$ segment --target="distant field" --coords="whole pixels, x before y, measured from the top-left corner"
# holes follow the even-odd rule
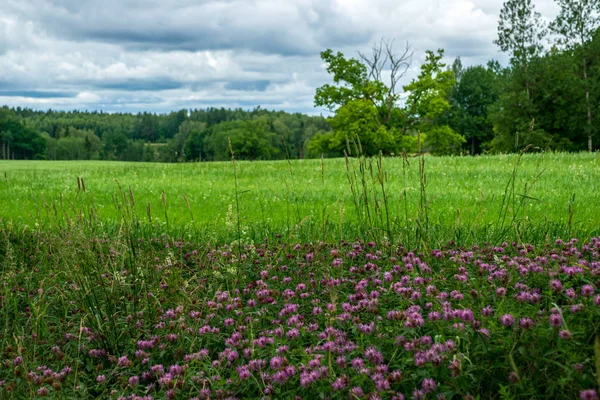
[[[234,169],[231,163],[160,164],[81,161],[55,162],[39,161],[0,161],[0,219],[30,226],[48,224],[54,220],[51,203],[56,202],[57,214],[75,215],[77,210],[89,210],[92,204],[98,217],[106,223],[117,221],[122,212],[115,201],[120,186],[124,191],[132,190],[138,217],[141,221],[148,221],[148,203],[153,224],[167,225],[182,232],[191,227],[223,236],[235,236],[237,229]],[[318,160],[255,162],[237,162],[237,169],[241,235],[256,237],[296,229],[309,229],[317,238],[327,220],[334,238],[339,232],[355,233],[356,215],[343,159],[326,159],[323,164]],[[532,224],[568,224],[571,206],[573,226],[583,233],[597,232],[600,225],[600,154],[533,154],[523,156],[515,183],[515,194],[522,194],[526,183],[531,187],[519,217]],[[426,157],[426,169],[429,218],[432,224],[450,227],[459,222],[464,227],[484,227],[497,221],[502,205],[503,195],[517,156]],[[387,176],[386,190],[392,226],[408,226],[416,218],[419,201],[419,175],[417,159],[410,159],[410,166],[404,169],[401,158],[386,158],[383,163]],[[86,192],[78,191],[78,176],[84,179]],[[167,200],[166,215],[162,199],[163,189]],[[531,186],[535,178],[541,172],[539,179]]]

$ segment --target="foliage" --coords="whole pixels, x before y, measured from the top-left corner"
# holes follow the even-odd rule
[[[353,58],[348,59],[340,52],[335,53],[330,49],[321,52],[321,58],[327,65],[327,72],[332,75],[334,85],[326,84],[316,89],[315,102],[315,106],[323,106],[333,111],[338,107],[342,106],[352,100],[365,99],[371,99],[382,100],[384,94],[386,90],[383,82],[370,82],[368,78],[366,66],[358,60]]]
[[[184,110],[160,115],[148,113],[128,114],[93,112],[61,112],[50,110],[45,112],[19,108],[11,109],[4,107],[0,115],[0,124],[11,123],[22,124],[41,134],[48,148],[36,156],[28,154],[26,158],[71,159],[102,159],[106,160],[171,162],[182,161],[207,161],[227,159],[226,152],[222,145],[223,138],[211,132],[224,132],[229,127],[217,128],[220,124],[235,121],[241,122],[260,119],[266,123],[257,130],[254,123],[242,124],[240,129],[234,133],[239,137],[234,142],[240,145],[239,158],[244,159],[301,158],[321,155],[307,152],[308,143],[317,132],[325,133],[331,129],[324,118],[307,116],[297,113],[291,114],[280,111],[269,111],[258,108],[250,111],[209,108],[205,110]],[[2,149],[6,149],[14,135],[8,130],[0,131],[0,158],[2,158]],[[242,138],[246,133],[253,137],[247,140]]]
[[[380,44],[374,46],[372,56],[361,55],[361,60],[345,57],[341,52],[335,53],[329,49],[321,53],[321,57],[327,66],[327,72],[331,74],[334,84],[326,84],[316,89],[315,106],[325,106],[336,115],[328,119],[333,131],[332,133],[315,137],[309,148],[313,153],[341,155],[348,150],[347,141],[362,145],[362,153],[370,156],[382,152],[388,154],[398,151],[397,142],[405,131],[406,116],[398,103],[400,95],[396,90],[397,83],[403,76],[410,63],[412,55],[407,47],[401,55],[393,53],[393,43],[381,40]],[[391,72],[387,83],[384,82],[383,72],[387,67]]]
[[[450,95],[450,101],[452,105],[450,112],[449,123],[455,132],[460,132],[469,143],[470,153],[472,155],[481,153],[482,148],[494,138],[493,126],[489,118],[490,107],[497,101],[499,96],[498,77],[491,66],[486,67],[480,66],[473,66],[460,71],[459,78]]]
[[[535,11],[535,7],[531,0],[509,0],[504,3],[500,13],[498,28],[498,38],[493,42],[499,46],[501,50],[510,54],[512,66],[527,66],[530,62],[541,54],[543,47],[542,43],[546,32],[544,24],[540,14]]]
[[[592,122],[594,111],[598,103],[590,101],[590,94],[591,84],[589,76],[591,41],[600,24],[600,1],[596,0],[558,0],[560,11],[556,18],[552,23],[550,27],[552,31],[558,35],[557,43],[563,46],[574,53],[574,57],[579,66],[582,73],[576,75],[581,82],[581,86],[585,95],[585,110],[581,110],[587,117],[584,131],[587,138],[588,151],[593,151],[593,138],[596,130]]]
[[[349,101],[340,107],[334,116],[328,120],[334,132],[326,136],[322,135],[318,136],[311,144],[310,148],[312,152],[330,154],[330,153],[339,154],[349,150],[351,154],[355,152],[354,146],[360,146],[362,154],[369,156],[376,155],[381,151],[388,152],[396,147],[394,138],[388,131],[385,125],[381,125],[378,120],[378,113],[376,107],[370,102],[364,99]],[[348,142],[353,143],[348,150]]]
[[[490,119],[494,123],[495,137],[490,144],[491,151],[519,151],[530,144],[541,149],[551,149],[552,137],[538,125],[537,117],[540,111],[533,98],[537,95],[539,79],[534,69],[540,65],[540,58],[543,48],[542,41],[547,32],[540,14],[536,10],[531,0],[510,0],[504,3],[499,19],[498,34],[498,39],[494,41],[502,51],[510,53],[511,68],[504,71],[504,79],[501,86],[501,94],[497,102],[492,108]]]
[[[489,107],[488,117],[494,126],[494,139],[490,143],[490,150],[504,152],[518,151],[531,143],[541,150],[558,150],[579,151],[599,147],[590,142],[595,130],[591,124],[599,99],[598,86],[600,75],[597,67],[600,63],[600,37],[593,36],[591,41],[584,46],[566,47],[560,42],[545,54],[530,60],[525,75],[525,67],[517,65],[500,71],[497,77],[499,94],[498,101]],[[583,69],[583,57],[585,53],[586,69]],[[556,29],[555,25],[550,26]]]
[[[0,110],[0,159],[45,159],[46,142],[42,136],[35,130],[28,126],[11,110],[3,106]]]
[[[459,154],[462,146],[466,141],[463,136],[455,132],[452,128],[447,125],[441,125],[439,126],[435,126],[426,131],[426,136],[424,142],[424,147],[428,149],[430,153],[434,155],[453,154]]]
[[[555,33],[559,35],[558,39],[558,43],[566,47],[572,49],[585,44],[591,42],[596,31],[600,23],[600,2],[597,0],[556,0],[560,8],[560,11],[555,20],[550,24],[550,29]]]
[[[450,104],[447,99],[448,94],[455,84],[455,80],[454,73],[450,70],[444,70],[445,65],[442,61],[444,50],[438,49],[437,54],[431,51],[426,51],[426,61],[421,65],[419,77],[403,88],[410,93],[407,101],[408,107],[411,111],[411,115],[415,116],[418,122],[433,123],[435,119],[451,108]]]
[[[444,51],[440,48],[437,53],[426,51],[426,62],[422,64],[419,77],[403,88],[410,93],[407,100],[407,106],[413,119],[412,123],[414,127],[426,135],[425,148],[433,154],[451,154],[460,152],[461,144],[465,142],[464,137],[456,132],[449,126],[441,121],[441,117],[452,108],[448,98],[456,82],[453,70],[444,70],[445,65],[442,61]]]

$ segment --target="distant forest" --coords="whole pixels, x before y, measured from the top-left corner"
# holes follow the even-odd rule
[[[218,161],[231,159],[229,140],[237,159],[259,160],[291,158],[295,159],[307,157],[307,148],[311,138],[317,133],[326,133],[331,129],[325,118],[282,112],[269,111],[258,108],[250,111],[211,108],[204,110],[183,110],[160,115],[149,113],[130,114],[124,113],[41,111],[20,108],[12,109],[0,108],[0,136],[2,143],[0,150],[0,159],[90,160],[98,159],[105,160],[164,162],[199,161]]]
[[[175,111],[167,114],[41,111],[3,106],[0,110],[0,159],[85,160],[89,159],[162,162],[215,161],[231,159],[230,145],[237,159],[260,160],[343,156],[345,152],[359,150],[366,155],[382,154],[390,155],[402,152],[428,152],[432,154],[470,154],[518,152],[530,144],[532,151],[595,151],[600,149],[598,133],[600,106],[600,0],[556,0],[561,9],[555,20],[546,25],[530,0],[507,0],[500,13],[496,45],[510,56],[510,64],[504,67],[492,60],[485,65],[464,67],[459,57],[450,65],[443,64],[444,50],[428,51],[418,77],[401,87],[401,82],[412,61],[410,46],[400,53],[394,51],[392,42],[383,40],[374,46],[372,54],[359,54],[360,58],[350,58],[328,49],[320,54],[333,81],[316,89],[315,106],[331,111],[328,118],[265,110],[258,107],[253,110],[214,108]]]

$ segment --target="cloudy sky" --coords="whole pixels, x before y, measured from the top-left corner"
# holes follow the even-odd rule
[[[413,64],[403,84],[414,77],[427,49],[444,48],[449,62],[459,55],[465,65],[484,63],[493,58],[505,63],[506,58],[493,43],[503,0],[1,0],[0,15],[0,105],[23,106],[39,109],[74,109],[166,112],[183,108],[229,107],[281,109],[316,114],[325,111],[312,106],[315,88],[330,81],[318,53],[328,47],[356,57],[358,51],[366,52],[381,38],[394,39],[399,52],[408,41],[414,53]],[[552,0],[534,0],[537,9],[547,18],[553,18],[558,9]]]

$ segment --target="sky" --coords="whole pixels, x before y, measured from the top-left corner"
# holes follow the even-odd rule
[[[255,107],[316,115],[328,113],[312,104],[316,88],[332,80],[318,54],[329,47],[350,57],[358,57],[358,52],[369,53],[373,45],[383,38],[393,41],[395,51],[402,52],[408,43],[414,55],[411,67],[400,84],[405,85],[415,78],[427,50],[443,48],[449,65],[459,55],[465,66],[487,63],[491,58],[506,64],[507,57],[492,42],[497,36],[498,15],[502,6],[502,0],[56,0],[1,0],[0,15],[0,105],[18,106],[44,110],[101,110],[109,112],[168,112],[181,109],[216,107],[251,109]],[[553,0],[534,0],[536,10],[549,20],[556,15],[558,8]]]

